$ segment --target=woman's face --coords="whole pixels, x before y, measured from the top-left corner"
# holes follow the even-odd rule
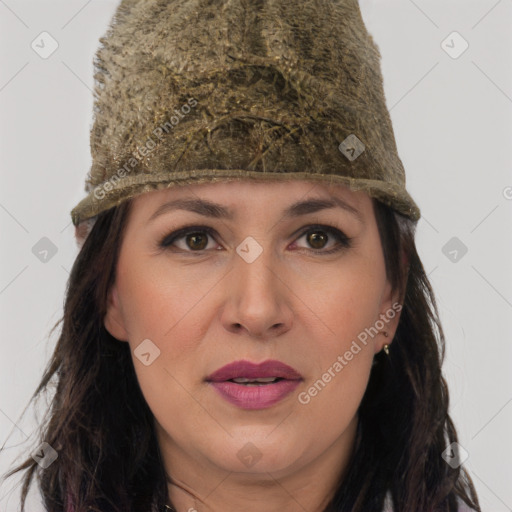
[[[363,192],[354,192],[343,186],[318,184],[304,181],[246,182],[188,185],[142,194],[134,199],[122,244],[104,325],[115,338],[129,343],[140,388],[155,418],[158,437],[168,469],[214,470],[261,475],[268,472],[282,477],[346,449],[354,439],[357,411],[367,385],[374,355],[393,339],[400,308],[387,280],[382,249],[371,199]],[[279,381],[247,384],[229,378],[255,379],[259,377]],[[236,363],[215,376],[214,372],[232,363]]]

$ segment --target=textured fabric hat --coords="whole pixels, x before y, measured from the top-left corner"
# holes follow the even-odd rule
[[[243,179],[264,180],[281,179],[317,180],[349,186],[353,190],[360,190],[416,221],[421,212],[405,188],[405,172],[397,151],[391,120],[385,104],[379,49],[366,29],[356,0],[122,0],[95,56],[94,122],[91,131],[92,166],[86,181],[87,196],[71,211],[73,225],[89,225],[95,215],[141,193],[177,185]]]

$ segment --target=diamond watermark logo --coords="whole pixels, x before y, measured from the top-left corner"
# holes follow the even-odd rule
[[[150,339],[146,339],[138,345],[134,351],[134,355],[146,366],[150,366],[161,354],[160,349]]]
[[[47,237],[42,237],[32,248],[32,253],[43,263],[47,263],[56,254],[58,250],[56,245]]]
[[[47,32],[43,31],[33,40],[31,44],[31,48],[43,59],[47,59],[58,49],[59,45],[56,39]]]
[[[442,253],[453,263],[458,263],[465,255],[468,251],[468,247],[457,237],[452,237],[442,248]]]
[[[44,469],[48,468],[58,457],[58,453],[51,445],[46,442],[44,442],[36,448],[31,454],[32,457],[37,464]]]
[[[340,151],[349,161],[353,161],[359,157],[365,150],[365,146],[363,142],[355,135],[351,133],[338,147]]]
[[[441,48],[453,59],[457,59],[469,48],[469,44],[465,38],[461,34],[454,30],[441,44]]]
[[[254,444],[249,441],[237,454],[237,456],[244,465],[249,468],[253,466],[262,458],[262,454]]]
[[[247,263],[251,263],[255,261],[259,257],[263,251],[262,247],[252,236],[248,236],[240,243],[236,249],[236,251]]]
[[[446,448],[442,454],[442,458],[453,468],[457,468],[467,460],[469,456],[468,452],[459,444],[456,442],[454,442]]]

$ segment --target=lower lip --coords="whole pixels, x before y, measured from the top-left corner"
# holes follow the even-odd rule
[[[230,403],[243,409],[250,410],[254,410],[268,408],[282,400],[291,393],[300,384],[301,380],[288,380],[284,379],[275,383],[262,385],[250,386],[235,383],[230,381],[216,382],[209,382],[221,396]]]

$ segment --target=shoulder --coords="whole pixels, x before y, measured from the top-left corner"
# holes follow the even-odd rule
[[[458,512],[475,512],[475,509],[471,508],[459,497],[457,497],[458,507]]]

